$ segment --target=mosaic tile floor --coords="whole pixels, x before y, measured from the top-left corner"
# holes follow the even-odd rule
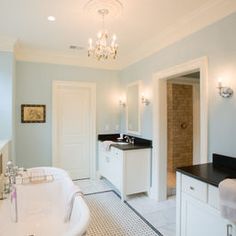
[[[165,236],[176,236],[175,229],[175,214],[176,208],[175,197],[170,197],[167,201],[159,202],[154,201],[156,200],[150,199],[146,194],[138,194],[128,198],[127,203],[132,207],[141,215],[162,234]],[[96,180],[92,180],[86,179],[88,180],[80,180],[75,182],[81,189],[85,193],[91,193],[105,191],[113,190],[114,188],[106,179]]]
[[[86,235],[89,236],[150,236],[163,236],[159,232],[152,228],[141,218],[126,204],[120,200],[120,198],[112,191],[100,193],[87,195],[86,194],[85,199],[89,207],[91,215],[91,221]]]

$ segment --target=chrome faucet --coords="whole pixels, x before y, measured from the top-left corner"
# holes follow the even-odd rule
[[[14,214],[13,218],[14,222],[18,222],[18,215],[17,198],[17,190],[15,185],[16,183],[16,177],[18,174],[18,167],[14,165],[12,161],[8,161],[7,164],[6,168],[5,177],[8,177],[8,179],[7,183],[4,184],[4,191],[3,191],[5,195],[9,194],[10,196],[11,204],[13,204],[14,208]]]
[[[5,187],[4,190],[5,194],[9,194],[11,192],[12,188],[13,185],[16,184],[16,176],[18,176],[18,167],[14,165],[12,161],[8,161],[6,166],[5,177],[9,178],[8,179],[7,183],[5,183]]]
[[[124,136],[124,140],[125,138],[127,143],[131,143],[131,140],[129,136]]]
[[[16,179],[17,171],[12,161],[8,161],[6,167],[5,177],[8,177],[8,186],[9,192],[7,193],[9,193],[12,186],[12,185],[16,183]]]
[[[133,136],[131,139],[131,144],[134,144],[135,140],[135,138]]]
[[[134,137],[124,136],[124,139],[126,139],[126,142],[130,144],[134,144],[135,137],[134,139]]]
[[[2,190],[0,194],[0,200],[3,200],[7,198],[7,195],[11,194],[14,189],[14,185],[16,182],[16,177],[18,174],[18,167],[14,165],[12,161],[8,161],[6,166],[6,170],[4,174],[4,177],[8,178],[4,180],[1,184],[3,185],[1,190]]]

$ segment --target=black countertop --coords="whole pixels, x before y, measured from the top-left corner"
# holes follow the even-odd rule
[[[140,149],[145,149],[152,148],[152,142],[151,140],[143,139],[141,138],[128,135],[124,134],[124,136],[128,136],[131,138],[133,137],[134,139],[134,144],[131,144],[119,145],[118,139],[116,139],[120,137],[120,134],[99,134],[98,136],[98,140],[101,141],[113,141],[117,143],[110,145],[124,151]],[[126,140],[122,140],[123,143]]]
[[[130,144],[124,145],[120,145],[117,143],[118,144],[114,144],[110,145],[124,151],[130,150],[141,149],[147,149],[152,148],[151,146],[143,145]]]
[[[177,167],[177,171],[184,174],[212,185],[218,187],[219,183],[225,179],[228,178],[236,178],[236,158],[229,157],[217,154],[213,154],[213,162],[211,163],[196,165],[178,168]]]

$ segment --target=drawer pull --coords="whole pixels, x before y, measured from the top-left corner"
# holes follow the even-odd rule
[[[232,225],[231,224],[227,224],[227,236],[232,236]]]
[[[192,190],[193,192],[194,188],[195,187],[190,186],[190,190]]]

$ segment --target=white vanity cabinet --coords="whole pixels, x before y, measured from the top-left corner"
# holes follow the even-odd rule
[[[236,236],[236,225],[221,217],[219,210],[219,195],[218,188],[206,183],[178,172],[177,173],[177,227],[177,236]]]
[[[109,151],[105,151],[102,146],[102,142],[99,142],[99,173],[101,177],[104,177],[110,181],[117,189],[120,192],[122,200],[125,200],[127,195],[143,192],[148,192],[150,184],[150,167],[151,149],[143,149],[121,150],[115,147],[111,147]]]

